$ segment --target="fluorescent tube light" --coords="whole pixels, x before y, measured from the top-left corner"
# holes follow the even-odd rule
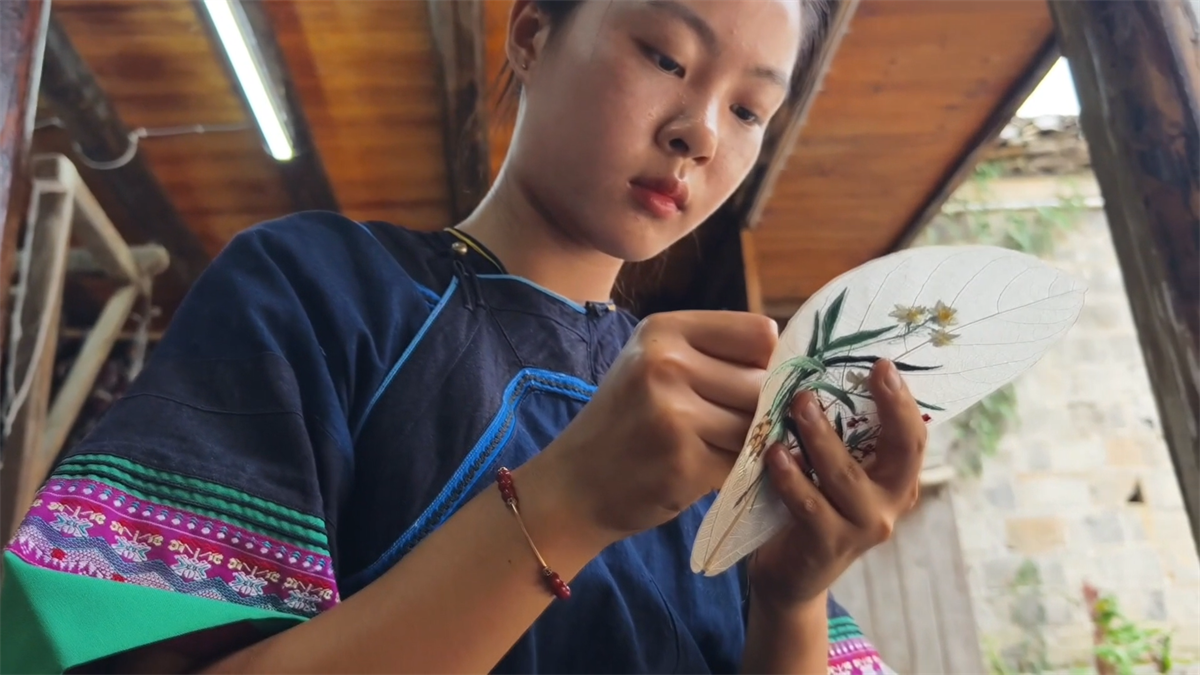
[[[284,116],[276,96],[268,89],[265,75],[251,51],[250,43],[244,30],[245,22],[239,21],[231,2],[237,0],[202,0],[227,55],[272,157],[279,161],[288,161],[294,157],[294,150],[289,133],[284,124]]]

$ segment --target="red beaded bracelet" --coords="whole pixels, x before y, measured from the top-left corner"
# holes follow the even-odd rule
[[[558,598],[564,600],[569,599],[571,595],[570,587],[562,580],[560,576],[549,567],[541,555],[528,532],[521,517],[518,507],[518,500],[511,473],[507,468],[501,467],[497,472],[497,486],[506,504],[516,518],[529,545],[542,568],[542,575],[550,591]]]

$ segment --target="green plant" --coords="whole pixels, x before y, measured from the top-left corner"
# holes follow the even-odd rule
[[[1007,432],[1015,426],[1018,420],[1016,387],[1011,383],[999,389],[981,400],[974,406],[955,418],[953,424],[958,445],[971,443],[978,452],[956,452],[956,459],[960,470],[969,475],[977,475],[982,469],[983,458],[997,455],[1001,440]]]
[[[1172,669],[1171,635],[1163,631],[1143,627],[1131,620],[1122,613],[1115,598],[1109,594],[1101,594],[1093,585],[1085,584],[1083,592],[1095,630],[1095,646],[1096,668],[1101,675],[1133,675],[1136,665],[1152,663],[1159,673],[1167,673]]]
[[[947,203],[938,217],[922,233],[914,245],[950,245],[971,243],[1001,246],[1038,256],[1050,255],[1061,236],[1075,225],[1085,205],[1071,185],[1055,206],[1018,210],[990,210],[981,205],[990,201],[994,182],[1003,175],[999,164],[984,162],[976,167],[970,179],[971,198],[961,197],[962,190]],[[1016,389],[1009,383],[955,418],[956,442],[952,451],[952,459],[960,472],[969,475],[979,475],[985,457],[994,456],[1004,435],[1018,423]]]
[[[1044,605],[1044,590],[1040,571],[1035,562],[1027,559],[1022,562],[1008,588],[1012,594],[1013,604],[1011,619],[1023,634],[1022,640],[1005,650],[1005,660],[1020,673],[1041,673],[1049,669],[1047,645],[1044,636],[1044,631],[1046,619]]]

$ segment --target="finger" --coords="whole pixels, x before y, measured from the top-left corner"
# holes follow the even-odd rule
[[[767,472],[772,486],[795,520],[803,526],[819,532],[832,533],[842,530],[850,526],[836,509],[832,506],[821,492],[802,471],[796,458],[781,444],[776,444],[766,451]]]
[[[722,489],[736,463],[738,455],[727,450],[710,444],[706,444],[706,449],[700,460],[700,469],[703,481],[710,491]]]
[[[919,407],[903,381],[898,370],[891,362],[880,359],[872,369],[869,386],[876,403],[881,424],[876,450],[876,459],[870,472],[878,484],[898,499],[907,494],[918,479],[923,460],[928,431]]]
[[[689,311],[679,313],[679,318],[682,322],[682,335],[693,348],[714,358],[729,362],[761,368],[767,367],[771,355],[778,341],[778,323],[766,316],[744,312],[716,311]]]
[[[804,391],[794,398],[792,412],[801,435],[801,441],[818,479],[819,489],[836,509],[849,521],[866,528],[876,518],[879,510],[878,489],[857,460],[850,455],[843,442],[820,408],[815,395],[809,391]]]
[[[697,435],[707,444],[715,448],[734,455],[741,451],[752,422],[752,413],[732,409],[713,404],[697,395],[690,408],[688,417]]]
[[[688,372],[689,383],[697,394],[713,404],[752,415],[757,410],[758,398],[767,373],[764,369],[736,364],[721,360],[700,352],[695,352],[691,367]]]

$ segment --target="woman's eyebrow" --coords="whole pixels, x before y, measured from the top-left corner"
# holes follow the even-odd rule
[[[762,65],[750,68],[750,73],[756,77],[764,79],[785,89],[790,88],[790,83],[788,79],[782,72],[777,69]]]
[[[656,10],[668,13],[683,21],[697,36],[700,41],[711,52],[716,53],[720,51],[719,41],[715,32],[708,22],[690,8],[674,0],[648,0],[647,5]],[[762,65],[753,67],[749,70],[750,74],[756,77],[764,79],[785,89],[789,88],[789,82],[787,77],[777,69]]]
[[[680,19],[695,32],[700,41],[711,51],[719,52],[719,42],[715,32],[709,24],[689,7],[673,0],[648,0],[647,5],[652,8],[669,13]]]

